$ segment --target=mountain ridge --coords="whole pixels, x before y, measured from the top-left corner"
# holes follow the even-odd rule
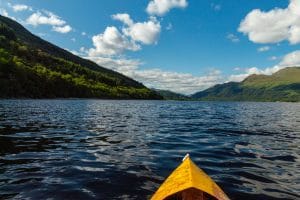
[[[288,67],[283,69],[282,69],[271,75],[259,75],[255,74],[251,75],[246,78],[241,82],[230,82],[222,84],[218,84],[214,86],[203,91],[198,92],[192,95],[191,97],[198,100],[217,101],[277,101],[300,102],[300,67]]]

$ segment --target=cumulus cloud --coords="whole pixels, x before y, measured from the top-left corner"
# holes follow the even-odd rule
[[[258,52],[263,52],[271,50],[270,49],[270,47],[268,46],[263,46],[257,49]]]
[[[71,31],[72,29],[72,27],[68,25],[63,26],[59,27],[61,26],[55,26],[54,25],[53,30],[60,33],[67,33]]]
[[[232,42],[236,43],[241,41],[240,40],[236,35],[235,35],[231,33],[227,34],[226,38]]]
[[[149,21],[144,22],[140,22],[134,23],[133,21],[128,14],[124,13],[123,14],[119,14],[113,15],[112,16],[113,19],[118,20],[122,22],[127,26],[121,30],[125,35],[129,37],[134,41],[140,42],[148,45],[157,42],[157,40],[161,30],[161,26],[159,21],[154,17],[150,17]]]
[[[92,39],[94,47],[89,50],[89,56],[93,57],[107,55],[114,55],[119,54],[126,50],[136,51],[140,49],[140,46],[135,43],[135,42],[130,40],[125,36],[121,33],[119,31],[116,27],[112,26],[111,27],[107,27],[103,33],[93,36]]]
[[[151,0],[148,5],[146,10],[148,14],[152,15],[156,15],[161,16],[165,14],[171,10],[171,9],[176,8],[184,8],[188,6],[188,4],[187,0]]]
[[[26,23],[34,26],[45,25],[51,25],[53,30],[60,33],[67,33],[71,31],[72,29],[72,27],[71,26],[66,24],[66,21],[62,20],[61,17],[58,16],[51,12],[47,11],[42,11],[44,12],[37,11],[29,16],[26,20]]]
[[[289,6],[285,9],[279,8],[275,8],[267,12],[263,11],[259,9],[252,10],[241,22],[238,30],[248,36],[250,41],[263,44],[270,43],[275,43],[287,40],[292,44],[296,44],[300,43],[300,0],[290,0]]]
[[[150,44],[156,43],[161,29],[160,23],[158,22],[154,19],[150,19],[149,21],[145,22],[139,22],[132,25],[127,28],[123,29],[124,34],[130,37],[135,41],[141,42],[141,43],[149,45]]]
[[[27,18],[26,22],[31,25],[35,26],[42,25],[46,25],[61,26],[65,24],[66,24],[66,22],[56,15],[50,12],[44,13],[42,13],[38,11],[39,12],[34,13]]]
[[[119,14],[112,15],[112,18],[116,20],[118,20],[129,26],[133,25],[133,21],[130,16],[129,14],[125,13],[117,13]]]
[[[282,60],[279,64],[281,66],[286,66],[284,67],[293,66],[300,66],[300,50],[298,50],[293,52],[292,52],[284,56]]]
[[[92,39],[94,47],[89,50],[89,57],[102,56],[111,56],[115,55],[122,54],[125,50],[136,51],[141,49],[141,44],[149,45],[157,42],[158,37],[160,33],[161,27],[159,22],[154,17],[150,17],[149,21],[143,22],[135,22],[131,19],[129,15],[125,13],[121,13],[123,14],[118,14],[112,15],[113,19],[121,21],[125,25],[120,32],[115,26],[111,26],[107,27],[103,33],[93,36]]]
[[[22,4],[17,4],[13,5],[9,4],[9,5],[13,10],[14,12],[18,12],[22,11],[29,10],[31,11],[32,9],[30,6]]]

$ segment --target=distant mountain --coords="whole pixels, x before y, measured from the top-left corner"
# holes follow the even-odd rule
[[[216,100],[227,101],[277,101],[296,102],[300,101],[300,67],[288,67],[277,72],[270,76],[266,75],[251,75],[241,82],[232,82],[216,85],[206,90],[196,93],[191,97],[200,100],[207,100],[212,101]]]
[[[0,15],[0,98],[65,98],[69,97],[90,98],[136,99],[163,99],[157,93],[147,88],[142,84],[128,77],[116,72],[97,65],[93,62],[74,55],[71,53],[48,42],[32,34],[21,25],[15,21]]]
[[[166,100],[190,100],[191,98],[185,95],[177,93],[167,90],[152,89],[154,90]]]

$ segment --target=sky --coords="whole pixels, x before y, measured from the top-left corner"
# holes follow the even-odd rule
[[[264,74],[269,75],[285,67],[292,66],[300,66],[300,0],[158,0],[56,0],[0,0],[0,14],[16,20],[32,32],[42,38],[81,57],[92,60],[102,66],[122,73],[152,88],[165,89],[185,94],[191,94],[205,89],[214,85],[230,81],[241,81],[250,74]]]

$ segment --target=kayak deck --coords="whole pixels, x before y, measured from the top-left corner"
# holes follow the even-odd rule
[[[155,193],[150,200],[211,200],[230,200],[227,196],[222,190],[208,175],[195,165],[188,155],[187,155],[182,162],[172,173],[164,182]]]

